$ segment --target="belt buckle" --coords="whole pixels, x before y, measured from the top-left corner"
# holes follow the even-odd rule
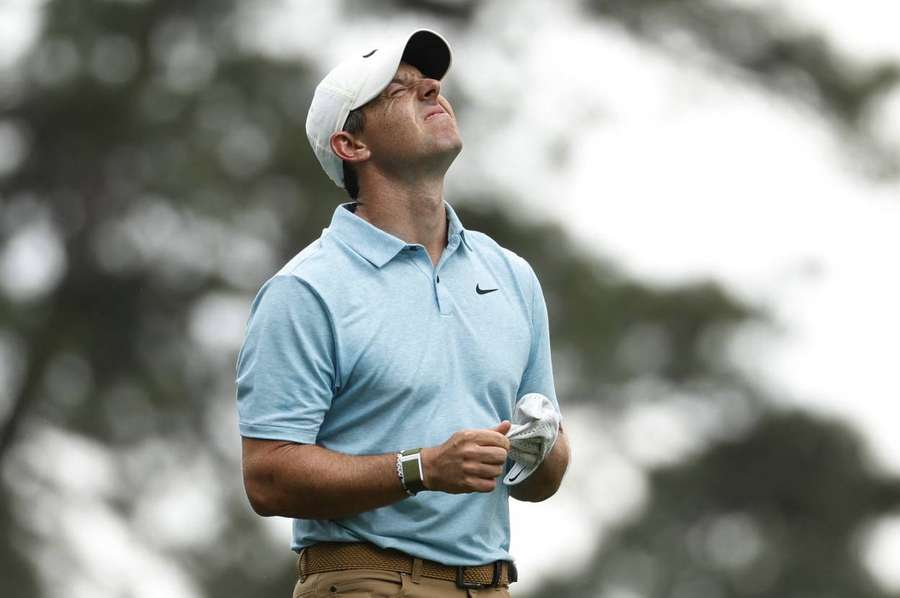
[[[464,572],[467,567],[463,566],[458,566],[457,568],[456,584],[459,589],[482,589],[499,586],[502,568],[501,560],[493,562],[494,570],[491,583],[465,582],[464,577]]]

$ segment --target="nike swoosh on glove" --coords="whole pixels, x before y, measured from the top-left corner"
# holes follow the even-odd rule
[[[525,480],[536,470],[555,444],[560,426],[561,416],[549,398],[539,393],[529,393],[520,398],[516,405],[510,430],[506,434],[510,441],[509,457],[515,462],[503,481],[507,485],[515,485]]]

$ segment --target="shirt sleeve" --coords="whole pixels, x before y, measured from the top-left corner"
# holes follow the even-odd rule
[[[548,314],[541,286],[530,265],[528,269],[532,281],[531,290],[531,345],[528,362],[517,393],[517,399],[529,393],[539,393],[547,396],[559,412],[559,406],[554,383],[551,354]]]
[[[237,403],[240,432],[242,436],[310,444],[315,443],[319,428],[331,404],[337,372],[333,329],[328,312],[317,293],[304,281],[291,275],[276,275],[262,286],[252,305],[244,342],[239,353],[236,368]]]

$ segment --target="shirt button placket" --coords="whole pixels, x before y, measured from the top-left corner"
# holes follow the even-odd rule
[[[446,315],[452,313],[452,304],[449,292],[448,292],[446,284],[441,284],[440,276],[436,274],[434,286],[436,297],[441,315]]]

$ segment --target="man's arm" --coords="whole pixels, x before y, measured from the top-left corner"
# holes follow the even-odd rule
[[[314,519],[338,519],[398,502],[408,496],[402,488],[396,469],[396,453],[364,456],[342,454],[316,445],[292,443],[243,437],[243,470],[245,489],[254,511],[261,515]],[[493,491],[506,463],[509,440],[504,436],[511,424],[505,421],[492,430],[465,430],[457,432],[441,445],[422,449],[421,457],[425,476],[423,482],[428,490],[456,493]]]
[[[532,502],[540,502],[554,495],[560,486],[562,480],[569,463],[570,455],[570,449],[568,439],[561,425],[556,442],[541,464],[534,473],[521,483],[510,487],[510,495],[517,500]]]
[[[242,437],[244,488],[254,511],[263,516],[281,516],[299,518],[333,519],[391,504],[407,497],[398,479],[395,468],[396,454],[352,456],[335,452],[316,445],[300,444]]]

